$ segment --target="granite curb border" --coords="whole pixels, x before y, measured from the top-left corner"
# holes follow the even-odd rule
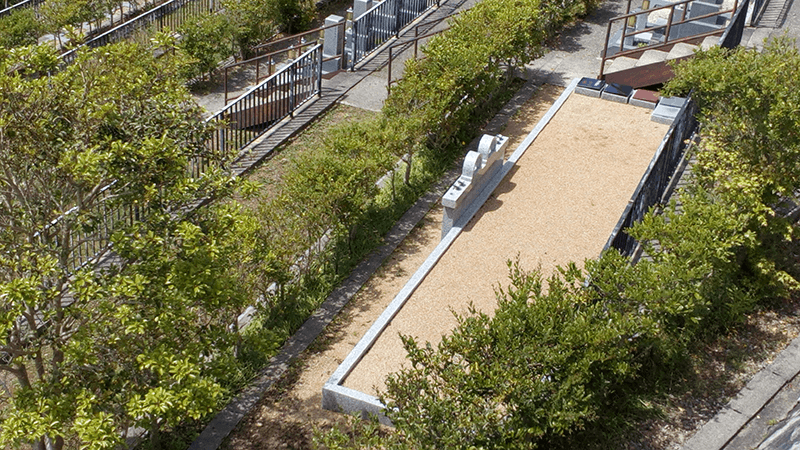
[[[345,379],[374,344],[384,330],[458,236],[464,228],[552,118],[571,94],[580,80],[576,78],[569,85],[534,128],[484,188],[476,197],[419,268],[355,346],[345,359],[337,368],[323,387],[322,398],[323,408],[348,413],[361,413],[362,416],[375,415],[381,423],[390,425],[389,419],[380,412],[386,407],[374,396],[341,385]]]
[[[239,423],[260,401],[265,391],[271,387],[287,370],[292,362],[308,347],[391,254],[422,219],[460,174],[460,170],[455,168],[448,171],[426,194],[421,197],[408,209],[384,238],[384,244],[359,263],[348,278],[330,294],[320,307],[295,333],[284,345],[259,376],[212,419],[198,437],[193,441],[187,450],[216,450]],[[513,115],[538,89],[533,79],[527,82],[506,104],[483,129],[488,132],[499,132]],[[468,148],[476,147],[480,136],[468,144]]]
[[[756,418],[764,408],[786,385],[800,374],[800,337],[796,337],[776,358],[771,364],[757,373],[747,384],[719,413],[696,432],[683,446],[681,450],[717,450],[725,448],[739,433],[746,425]]]

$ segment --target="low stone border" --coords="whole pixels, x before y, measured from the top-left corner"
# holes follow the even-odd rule
[[[580,79],[574,79],[548,111],[481,192],[475,198],[460,216],[421,266],[374,323],[332,375],[323,387],[322,400],[325,409],[350,413],[360,413],[364,416],[375,415],[381,423],[390,424],[389,420],[381,412],[386,408],[376,397],[341,385],[344,380],[373,345],[387,325],[399,311],[471,219],[548,123],[575,89]]]
[[[781,352],[771,364],[757,373],[746,385],[714,418],[710,420],[683,445],[682,450],[715,450],[722,449],[735,438],[744,427],[758,416],[762,410],[789,382],[800,374],[800,337],[793,340],[786,349]]]

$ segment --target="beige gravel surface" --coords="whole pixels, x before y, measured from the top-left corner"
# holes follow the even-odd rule
[[[406,357],[399,335],[411,335],[421,342],[436,343],[457,324],[453,312],[465,313],[471,303],[481,311],[490,312],[495,308],[494,286],[507,280],[507,261],[518,256],[522,266],[528,268],[540,266],[545,277],[558,265],[596,257],[601,251],[667,130],[667,126],[650,121],[650,110],[589,97],[573,94],[527,150],[518,163],[452,245],[344,382],[345,386],[370,394],[383,388],[385,376],[402,368]]]
[[[437,205],[403,242],[384,265],[349,303],[333,323],[280,384],[272,388],[257,407],[242,422],[223,445],[224,449],[310,448],[313,427],[325,427],[335,421],[344,421],[344,415],[321,409],[321,392],[324,384],[362,336],[406,283],[440,241],[442,209]],[[515,114],[503,132],[511,139],[512,148],[518,145],[546,112],[562,91],[562,87],[545,85]]]

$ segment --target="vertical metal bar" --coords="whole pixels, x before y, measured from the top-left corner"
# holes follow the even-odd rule
[[[669,42],[669,38],[672,25],[672,21],[674,13],[675,6],[673,4],[670,9],[670,14],[669,14],[667,27],[665,33],[665,44]]]
[[[317,78],[317,90],[320,97],[322,96],[322,76],[323,54],[322,46],[318,46],[316,51],[318,55],[318,65],[316,74]]]
[[[607,27],[606,38],[605,36],[604,46],[601,59],[601,65],[599,74],[597,79],[603,79],[604,73],[604,65],[607,59],[608,44],[610,37],[610,33],[612,25],[612,21],[609,21]]]
[[[392,81],[392,65],[393,57],[392,52],[394,47],[390,45],[389,49],[388,60],[388,75],[387,86],[387,90],[390,90]]]
[[[297,60],[291,65],[290,84],[290,102],[289,106],[290,110],[290,115],[293,119],[294,115],[295,100],[295,79],[297,75]]]
[[[356,52],[357,48],[358,32],[358,27],[359,21],[355,19],[352,24],[352,31],[351,38],[352,36],[351,49],[351,58],[350,67],[347,68],[354,72],[357,59]]]
[[[627,17],[623,20],[622,35],[621,33],[620,46],[619,50],[620,52],[624,51],[624,43],[625,41],[628,24],[628,17]]]

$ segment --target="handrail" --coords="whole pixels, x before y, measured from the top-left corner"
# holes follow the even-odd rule
[[[414,38],[403,42],[392,45],[388,49],[388,76],[387,89],[390,89],[392,83],[397,82],[397,80],[393,81],[392,80],[393,50],[399,47],[404,47],[413,42],[414,46],[414,59],[417,59],[418,53],[418,42],[423,39],[440,33],[450,28],[448,27],[439,31],[433,32],[420,36],[418,31],[422,28],[430,26],[429,30],[440,23],[457,15],[461,12],[455,12],[446,16],[419,24],[414,27]]]
[[[279,40],[268,43],[262,44],[253,49],[262,49],[269,46],[273,46],[287,42],[296,42],[299,37],[300,43],[296,46],[293,44],[286,48],[227,65],[223,67],[224,102],[227,106],[229,95],[228,81],[229,69],[255,63],[256,75],[256,84],[261,80],[261,63],[264,59],[268,59],[267,76],[272,76],[274,67],[278,63],[273,61],[275,57],[284,54],[295,51],[302,53],[308,48],[317,44],[324,35],[323,33],[316,39],[305,41],[305,37],[317,33],[321,33],[328,29],[335,28],[340,28],[339,33],[341,44],[338,48],[344,49],[343,42],[346,22],[340,22],[311,30]],[[324,60],[329,61],[343,55],[340,53],[336,55],[326,55]]]
[[[240,97],[206,120],[207,123],[216,123],[220,124],[206,144],[214,150],[223,151],[233,148],[240,152],[267,129],[285,117],[294,115],[294,110],[314,96],[321,94],[322,58],[322,45],[317,44],[294,61],[252,88]],[[206,164],[202,161],[198,161],[202,171]]]
[[[0,10],[0,17],[10,14],[17,9],[21,9],[38,6],[46,0],[24,0],[14,4],[4,9]]]
[[[731,13],[731,20],[738,9],[739,1],[735,0],[733,8],[706,14],[694,17],[686,18],[689,4],[701,0],[681,0],[672,4],[660,6],[637,12],[623,14],[612,18],[608,21],[604,46],[601,56],[600,72],[598,78],[603,79],[606,62],[611,59],[653,49],[663,48],[675,44],[724,32],[724,30],[715,30],[681,38],[670,39],[672,27],[683,24],[724,15]],[[628,19],[668,9],[669,12],[666,25],[657,25],[650,27],[646,27],[640,30],[628,31]],[[625,41],[627,37],[664,29],[664,42],[653,44],[630,50],[624,50]],[[618,51],[612,55],[608,57],[609,43],[613,24],[622,21],[622,32]],[[683,6],[680,20],[674,22],[675,8]]]
[[[416,60],[418,56],[418,41],[441,33],[448,29],[444,29],[439,31],[429,33],[422,36],[417,36],[411,40],[396,44],[389,47],[388,52],[388,65],[387,69],[388,75],[387,89],[391,89],[390,88],[392,84],[398,82],[398,80],[392,80],[393,49],[400,47],[404,47],[408,45],[413,42],[414,44],[414,59]]]
[[[255,53],[262,49],[275,46],[287,42],[297,42],[298,39],[302,42],[305,37],[314,34],[323,32],[327,29],[344,26],[344,22],[343,22],[317,28],[276,40],[263,43],[256,46],[251,49]]]
[[[177,28],[185,19],[206,7],[211,11],[215,11],[222,7],[220,0],[170,0],[93,38],[74,49],[60,55],[62,64],[71,64],[77,55],[77,49],[83,47],[95,48],[128,38],[137,31],[150,25],[155,24],[158,31],[171,27]],[[177,20],[164,20],[165,17],[170,18],[173,14],[178,14]],[[188,5],[195,7],[190,12],[183,8]]]

